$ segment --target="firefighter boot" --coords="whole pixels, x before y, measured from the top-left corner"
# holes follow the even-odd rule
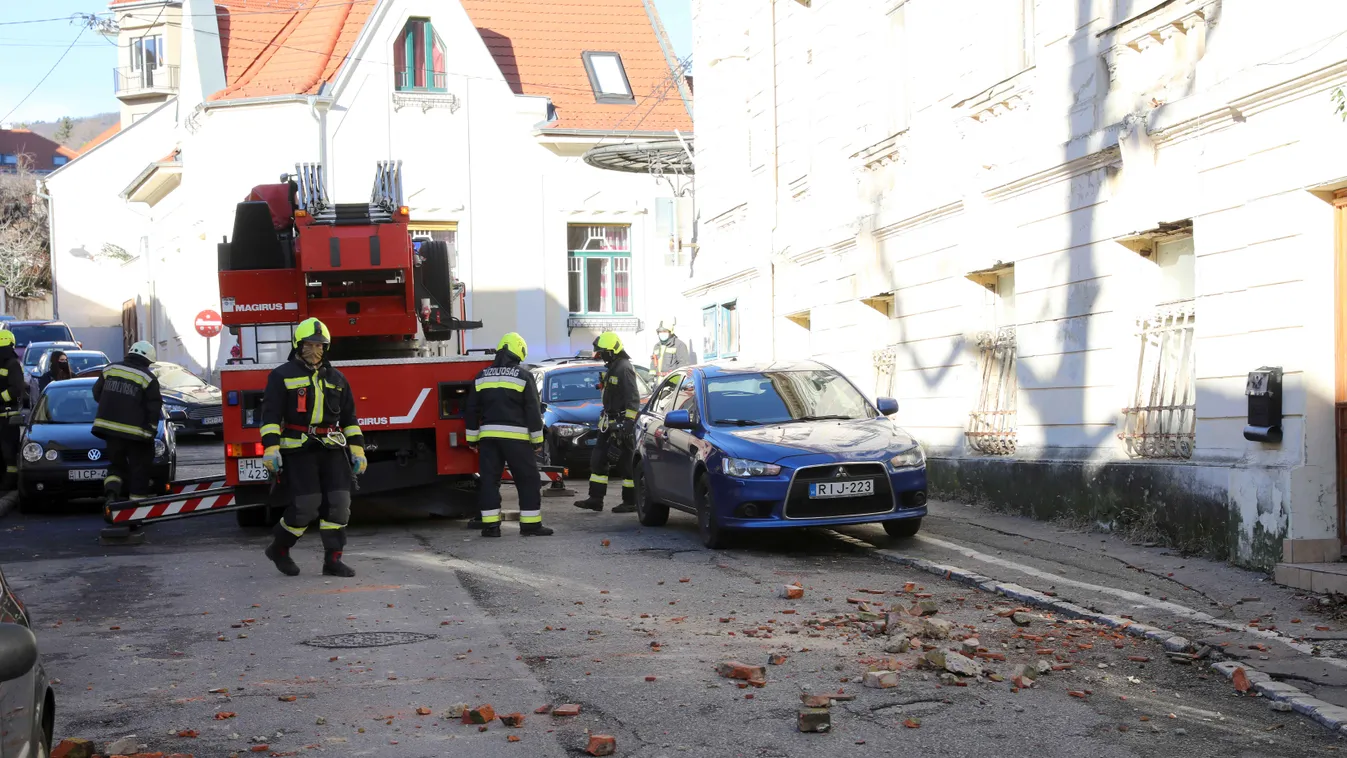
[[[349,578],[357,575],[354,570],[342,562],[343,549],[345,544],[345,529],[324,529],[321,536],[325,554],[322,570],[323,575]]]
[[[481,531],[481,536],[485,538],[497,538],[501,537],[501,531],[499,522],[488,524],[483,524]]]
[[[585,509],[597,512],[602,512],[603,508],[603,503],[602,499],[595,498],[591,496],[584,499],[575,501],[573,505],[578,508]]]
[[[298,542],[298,536],[289,531],[282,520],[276,524],[273,530],[273,542],[264,551],[265,556],[274,562],[278,570],[288,576],[296,576],[300,574],[300,569],[291,556],[289,550]]]
[[[521,524],[520,529],[521,536],[529,537],[530,536],[553,536],[554,530],[545,526],[540,522],[535,523]]]

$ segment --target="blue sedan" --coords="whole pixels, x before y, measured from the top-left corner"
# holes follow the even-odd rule
[[[681,371],[662,381],[638,418],[635,472],[639,521],[645,526],[663,526],[671,508],[696,515],[703,544],[712,549],[724,548],[735,531],[880,522],[891,537],[914,537],[926,512],[926,460],[920,445],[887,417],[897,412],[897,401],[882,397],[872,404],[849,380],[826,364],[812,362],[700,366]]]

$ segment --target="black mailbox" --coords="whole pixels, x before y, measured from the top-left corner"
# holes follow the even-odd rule
[[[1262,367],[1248,373],[1246,392],[1248,404],[1248,421],[1243,433],[1246,440],[1270,443],[1280,443],[1283,436],[1282,424],[1283,372],[1280,367]]]

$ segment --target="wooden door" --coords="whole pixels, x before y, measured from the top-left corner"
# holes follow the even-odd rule
[[[138,339],[138,323],[136,306],[134,299],[123,302],[122,309],[123,355],[129,352],[130,348]],[[111,356],[113,360],[119,360],[122,356]]]

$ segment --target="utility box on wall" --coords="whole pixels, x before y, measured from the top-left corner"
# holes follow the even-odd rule
[[[1247,425],[1244,430],[1244,436],[1247,440],[1268,443],[1280,443],[1283,435],[1282,424],[1283,372],[1280,367],[1262,367],[1248,373],[1246,392],[1248,404],[1248,412]]]

